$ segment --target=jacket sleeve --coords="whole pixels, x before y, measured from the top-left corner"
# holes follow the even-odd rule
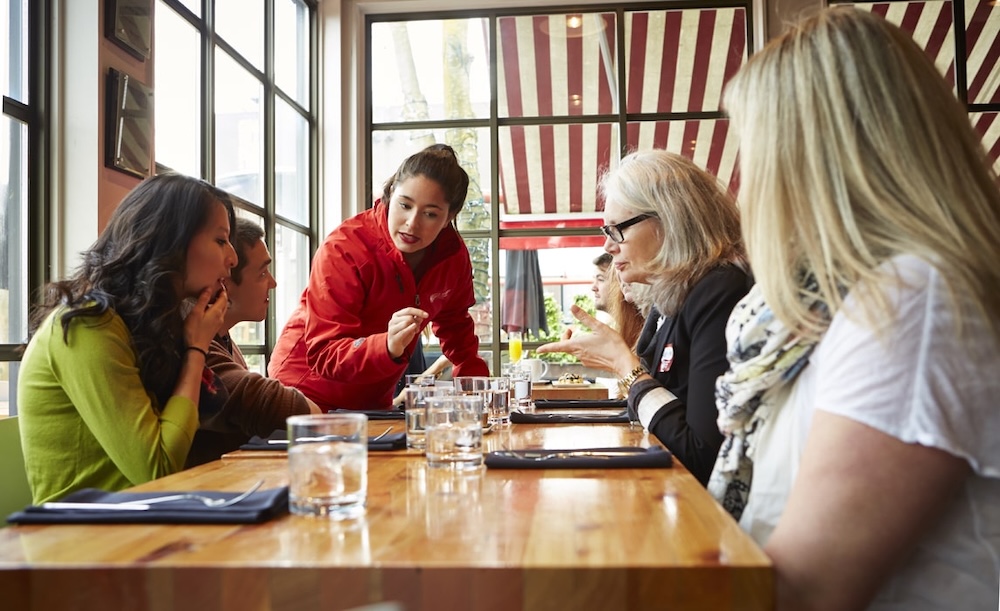
[[[198,424],[198,407],[187,398],[173,395],[158,414],[139,376],[138,366],[128,331],[120,317],[114,316],[104,323],[94,324],[78,319],[71,330],[69,346],[63,341],[61,333],[57,331],[46,336],[53,363],[62,365],[55,368],[55,373],[67,396],[110,459],[131,483],[139,484],[182,470]]]
[[[468,310],[475,304],[475,300],[472,279],[472,270],[467,251],[464,251],[463,264],[458,270],[454,277],[465,280],[453,292],[448,304],[433,320],[432,327],[435,335],[439,338],[443,354],[453,363],[452,377],[463,376],[487,376],[491,374],[486,363],[478,354],[479,340],[475,333],[475,324]]]
[[[281,382],[248,370],[241,356],[235,359],[218,340],[213,340],[209,348],[207,363],[228,392],[228,399],[219,414],[201,423],[202,429],[225,433],[240,433],[250,436],[266,436],[277,429],[285,427],[285,419],[290,416],[309,413],[309,408],[303,393],[293,388],[284,386]],[[238,354],[239,349],[234,344],[232,349]]]
[[[673,399],[661,407],[650,421],[649,430],[674,453],[699,481],[705,484],[710,476],[723,436],[718,429],[715,396],[716,378],[727,370],[725,329],[732,310],[746,292],[744,287],[731,283],[714,283],[709,290],[701,293],[684,307],[685,324],[690,336],[689,364],[686,402],[679,399]],[[649,392],[649,398],[655,397],[659,393]]]
[[[306,304],[304,336],[308,364],[315,375],[341,379],[348,379],[361,383],[391,382],[388,387],[394,385],[402,369],[401,364],[390,357],[387,346],[387,330],[367,335],[361,316],[369,290],[378,295],[377,289],[367,286],[361,277],[363,268],[374,264],[369,261],[357,261],[349,248],[339,248],[340,243],[346,240],[345,236],[334,234],[318,250],[313,261]]]

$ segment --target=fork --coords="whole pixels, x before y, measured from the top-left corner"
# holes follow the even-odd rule
[[[234,505],[244,500],[257,490],[263,485],[264,480],[258,480],[254,485],[242,493],[230,499],[213,498],[194,493],[183,493],[124,502],[119,504],[124,506],[131,505],[147,505],[182,500],[196,500],[202,502],[206,507],[215,508],[222,508]]]

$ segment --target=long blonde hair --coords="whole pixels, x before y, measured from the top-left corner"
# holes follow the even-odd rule
[[[623,158],[618,167],[602,176],[600,186],[606,199],[612,199],[631,211],[650,214],[656,217],[658,236],[662,240],[659,251],[646,270],[652,278],[650,296],[661,314],[672,316],[679,310],[693,285],[715,267],[725,263],[745,265],[745,256],[740,231],[739,212],[733,198],[721,185],[717,178],[699,167],[686,157],[663,150],[636,151]]]
[[[961,295],[974,298],[974,305],[1000,336],[1000,248],[1000,195],[997,178],[963,108],[925,53],[904,32],[875,15],[854,9],[828,8],[775,40],[754,56],[727,86],[724,103],[740,136],[742,229],[758,283],[778,319],[814,339],[822,333],[823,325],[805,306],[799,280],[804,272],[816,275],[819,298],[834,315],[842,305],[845,292],[860,282],[874,288],[887,279],[877,267],[890,258],[903,253],[919,256],[935,266],[947,281],[961,326]],[[872,321],[890,310],[881,291],[864,291],[864,315]]]

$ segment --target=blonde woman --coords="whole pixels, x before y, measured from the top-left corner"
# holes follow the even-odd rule
[[[720,426],[728,435],[709,486],[764,546],[776,566],[780,609],[997,609],[1000,568],[1000,392],[1000,245],[1000,196],[997,179],[963,108],[923,51],[905,33],[874,15],[852,9],[830,9],[800,24],[754,56],[728,86],[725,102],[741,141],[741,200],[746,243],[759,285],[735,310],[727,332],[732,369],[719,379]]]
[[[570,334],[561,341],[541,346],[537,352],[566,352],[577,356],[586,365],[618,373],[620,395],[627,397],[630,413],[661,441],[702,484],[707,482],[723,439],[716,423],[715,380],[727,367],[724,332],[730,312],[750,286],[740,234],[738,210],[732,197],[722,188],[716,178],[682,156],[660,150],[630,153],[616,168],[603,177],[605,250],[613,256],[613,266],[621,282],[648,285],[648,299],[654,305],[635,347],[615,331],[574,306],[571,312],[593,333]]]

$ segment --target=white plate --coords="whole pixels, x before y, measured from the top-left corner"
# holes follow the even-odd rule
[[[551,386],[557,388],[585,388],[591,386],[590,382],[575,383],[567,382],[563,382],[553,381]]]

